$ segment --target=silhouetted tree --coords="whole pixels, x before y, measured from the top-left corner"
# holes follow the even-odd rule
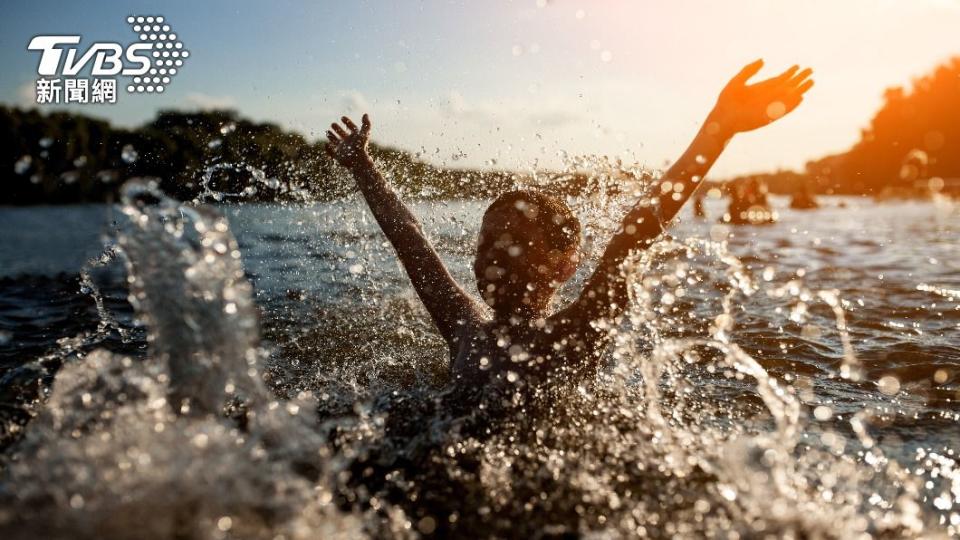
[[[860,140],[849,151],[824,157],[807,163],[805,180],[799,174],[787,171],[753,176],[762,178],[774,192],[786,193],[794,191],[797,183],[805,181],[819,193],[861,194],[876,194],[888,187],[912,187],[914,180],[930,177],[960,178],[960,57],[956,57],[939,66],[929,74],[915,80],[909,92],[900,86],[884,91],[884,103],[861,134]]]
[[[335,199],[353,191],[353,181],[324,154],[323,142],[309,142],[300,134],[285,131],[273,124],[252,122],[239,117],[235,111],[185,112],[161,111],[155,119],[137,129],[127,130],[78,114],[58,112],[43,115],[37,111],[0,107],[0,135],[3,139],[0,161],[7,164],[7,182],[0,198],[0,204],[50,204],[115,200],[120,183],[131,177],[155,177],[166,192],[182,200],[205,199],[260,201]],[[440,169],[399,150],[372,144],[371,153],[394,184],[408,196],[423,198],[488,197],[511,187],[517,176],[508,172]]]

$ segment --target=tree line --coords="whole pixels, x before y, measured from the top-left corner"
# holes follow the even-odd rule
[[[0,106],[0,162],[6,163],[5,188],[0,196],[0,205],[52,204],[114,201],[124,180],[135,177],[157,178],[163,191],[182,200],[200,199],[262,201],[332,200],[352,192],[353,181],[324,153],[324,143],[307,141],[301,134],[286,131],[271,123],[256,123],[240,117],[235,111],[211,111],[199,112],[161,111],[155,119],[136,129],[124,129],[84,115],[64,112],[44,113]],[[506,172],[438,168],[397,149],[371,144],[371,155],[389,177],[403,192],[419,198],[483,197],[506,189],[517,181],[517,175]]]
[[[156,177],[164,191],[182,200],[239,199],[247,201],[330,200],[342,197],[353,190],[353,183],[325,153],[322,141],[314,141],[270,123],[257,123],[240,117],[235,111],[160,111],[155,119],[135,129],[124,129],[85,115],[58,111],[49,113],[0,106],[0,161],[6,168],[0,204],[15,205],[113,201],[123,180],[134,177]],[[792,193],[803,189],[821,193],[852,194],[878,194],[886,189],[911,186],[927,178],[960,178],[960,57],[955,57],[914,82],[909,90],[899,87],[886,90],[883,105],[861,133],[860,141],[847,151],[808,162],[804,172],[786,170],[734,178],[733,182],[755,177],[767,183],[773,193]],[[415,158],[408,152],[373,144],[370,152],[392,182],[406,195],[418,198],[488,198],[528,179],[513,172],[440,168]],[[597,187],[593,172],[540,174],[556,193],[572,195]],[[601,189],[618,189],[615,182]]]

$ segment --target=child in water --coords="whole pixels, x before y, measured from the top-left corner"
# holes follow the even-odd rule
[[[508,381],[512,384],[535,385],[548,380],[579,380],[598,372],[612,324],[629,303],[626,281],[620,267],[631,251],[647,249],[661,235],[735,134],[761,128],[795,109],[812,85],[811,70],[792,67],[775,77],[750,85],[746,82],[762,68],[762,59],[745,66],[722,90],[715,105],[687,150],[660,180],[673,183],[671,189],[653,189],[660,196],[656,205],[639,204],[629,211],[578,298],[568,306],[552,314],[548,312],[553,297],[562,284],[576,272],[581,226],[572,211],[559,199],[535,190],[515,190],[499,196],[484,213],[473,267],[480,296],[493,313],[492,317],[454,280],[424,234],[416,218],[385,181],[366,151],[372,124],[366,114],[359,129],[347,116],[330,128],[326,150],[338,163],[351,171],[376,220],[395,249],[415,289],[449,347],[452,376],[456,382],[473,386]]]

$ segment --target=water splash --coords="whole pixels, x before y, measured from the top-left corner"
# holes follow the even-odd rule
[[[98,328],[92,340],[102,339],[112,328],[121,334],[122,339],[129,339],[129,331],[124,326],[119,324],[111,312],[106,308],[103,295],[92,273],[94,269],[106,266],[115,260],[118,254],[115,245],[107,245],[98,257],[89,260],[80,273],[81,294],[89,295],[94,301],[98,316]]]
[[[131,301],[148,328],[149,358],[146,362],[96,349],[62,367],[49,398],[5,467],[4,484],[14,487],[0,515],[0,528],[7,538],[35,537],[114,538],[227,537],[261,538],[356,537],[360,532],[358,520],[331,507],[332,493],[324,487],[323,474],[328,465],[311,395],[306,392],[282,404],[270,398],[258,377],[260,356],[256,319],[249,282],[244,278],[235,241],[222,216],[208,208],[189,208],[169,199],[148,182],[130,181],[124,187],[123,211],[130,221],[117,238],[117,249],[128,265]]]
[[[800,278],[777,284],[773,271],[756,280],[747,264],[730,254],[723,239],[665,240],[625,267],[633,301],[623,320],[609,322],[616,339],[601,377],[549,397],[547,410],[492,418],[483,411],[459,407],[456,394],[428,375],[442,354],[414,300],[404,295],[387,302],[364,296],[373,306],[356,317],[324,321],[351,343],[339,355],[319,358],[304,328],[292,328],[279,348],[301,352],[278,357],[262,344],[252,289],[244,274],[238,246],[225,217],[208,207],[181,205],[142,180],[125,186],[118,246],[127,265],[131,299],[148,331],[149,352],[145,361],[102,351],[79,355],[59,372],[51,395],[6,464],[0,530],[12,538],[27,536],[72,537],[211,537],[288,538],[439,535],[719,536],[723,534],[827,537],[956,535],[960,517],[955,508],[960,482],[955,457],[948,452],[918,451],[915,463],[902,465],[882,453],[874,428],[883,418],[872,410],[848,415],[840,408],[808,419],[806,406],[828,407],[794,377],[774,373],[767,359],[740,342],[739,328],[750,323],[747,299],[760,297],[789,312],[790,323],[807,329],[818,300],[831,311],[842,343],[844,363],[857,359],[840,295],[808,289]],[[614,193],[606,189],[631,174],[612,162],[587,177],[595,197],[577,203],[595,248],[616,226],[617,209],[644,194],[650,177],[634,170],[637,185]],[[345,252],[340,263],[348,280],[372,279],[369,272],[350,272],[350,266],[372,267],[363,254],[384,246],[362,233],[363,213],[356,223],[339,224]]]
[[[118,245],[125,255],[128,267],[131,302],[149,329],[147,338],[153,359],[169,365],[174,407],[185,414],[195,409],[202,414],[216,413],[236,391],[247,392],[247,398],[260,405],[266,398],[257,371],[257,352],[258,326],[249,281],[245,278],[240,261],[240,251],[224,217],[206,207],[190,208],[168,198],[148,182],[130,181],[123,189],[123,212],[127,217],[127,224],[118,239]]]

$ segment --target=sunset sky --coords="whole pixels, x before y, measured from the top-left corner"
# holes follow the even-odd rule
[[[723,85],[743,64],[762,56],[768,63],[761,75],[771,75],[796,63],[814,67],[816,85],[798,110],[776,125],[738,139],[714,168],[714,177],[785,167],[802,167],[806,160],[849,148],[880,104],[884,87],[904,85],[960,51],[960,0],[655,1],[573,0],[460,1],[254,2],[216,0],[200,2],[5,2],[0,23],[0,100],[10,105],[31,105],[39,54],[25,49],[32,36],[39,34],[80,34],[85,44],[95,41],[131,42],[135,37],[123,20],[129,15],[163,15],[193,55],[163,95],[120,94],[118,105],[75,107],[83,112],[126,125],[142,123],[163,108],[231,107],[256,120],[270,120],[317,138],[340,113],[369,112],[373,118],[375,141],[423,153],[432,162],[455,166],[491,165],[501,168],[559,167],[559,153],[609,155],[659,168],[680,154]]]

